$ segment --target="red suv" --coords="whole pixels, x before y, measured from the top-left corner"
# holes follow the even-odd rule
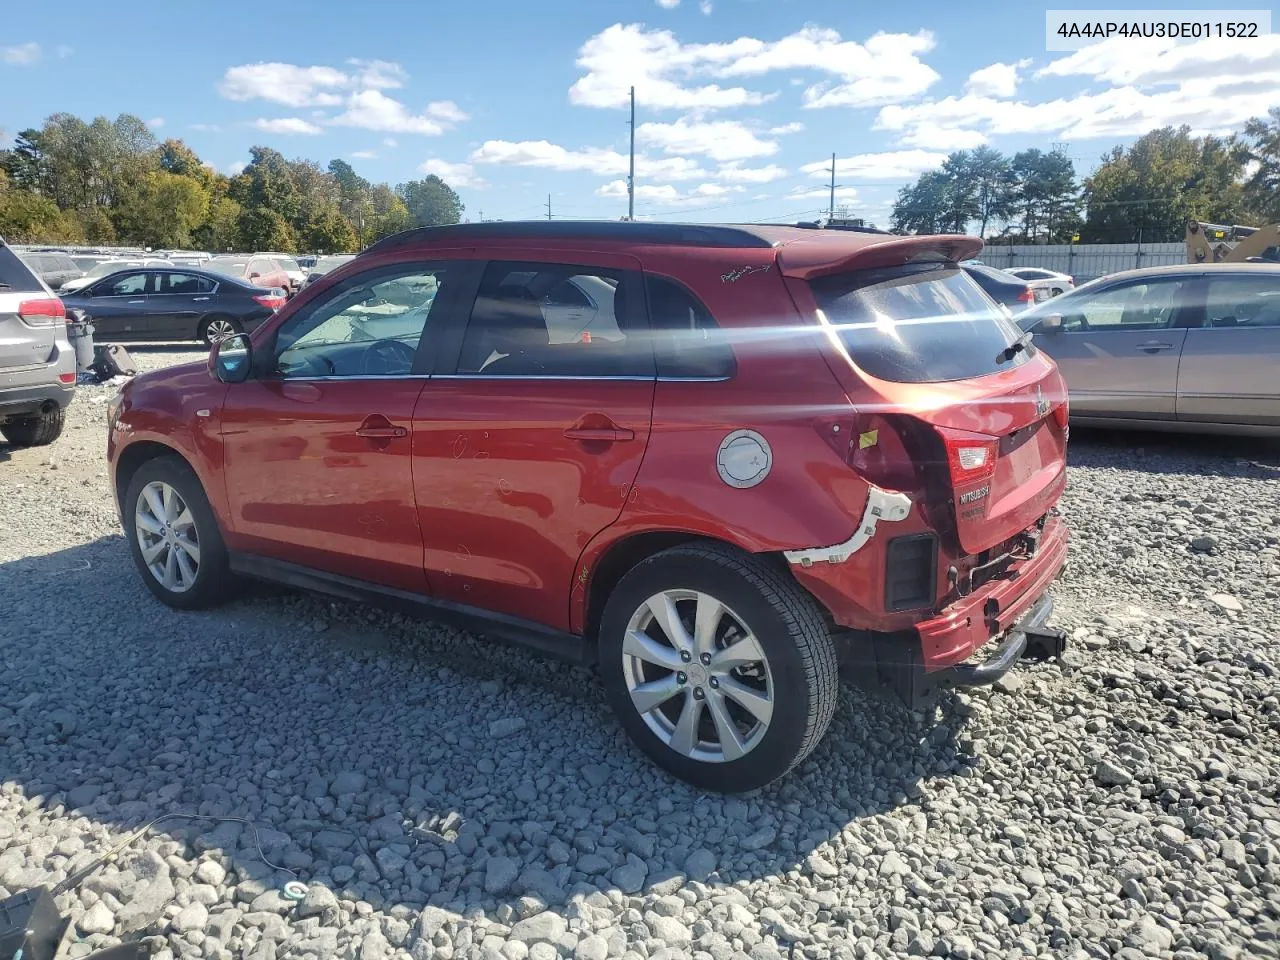
[[[444,617],[596,667],[624,728],[656,763],[699,786],[747,790],[777,778],[811,752],[827,730],[837,699],[837,667],[878,677],[913,702],[937,686],[994,682],[1039,638],[1051,605],[1044,591],[1063,565],[1068,535],[1054,508],[1065,484],[1066,390],[1056,369],[957,266],[980,251],[981,240],[960,236],[898,236],[784,227],[512,222],[418,229],[386,239],[315,283],[257,331],[215,345],[208,361],[137,377],[111,405],[109,459],[126,537],[148,588],[171,607],[200,608],[224,597],[239,574]],[[994,653],[964,662],[995,637]]]

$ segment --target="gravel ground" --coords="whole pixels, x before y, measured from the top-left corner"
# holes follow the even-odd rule
[[[1059,622],[1075,639],[1062,663],[1027,664],[993,690],[947,696],[933,712],[913,714],[848,690],[824,745],[788,779],[744,798],[702,795],[657,773],[623,739],[590,675],[441,626],[307,596],[255,588],[220,612],[177,614],[153,601],[137,577],[115,523],[103,462],[106,388],[83,388],[65,434],[51,449],[0,451],[0,895],[65,878],[144,822],[170,812],[247,818],[257,824],[164,822],[58,902],[74,919],[70,958],[127,939],[150,938],[155,957],[553,959],[907,956],[986,957],[1280,957],[1280,684],[1274,627],[1280,622],[1280,462],[1274,444],[1085,434],[1075,437],[1066,510],[1076,536],[1071,570],[1055,587]],[[197,351],[134,349],[145,368],[196,357]],[[309,887],[300,904],[280,894],[294,875]]]

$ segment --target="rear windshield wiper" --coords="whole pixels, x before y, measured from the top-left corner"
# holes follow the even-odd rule
[[[1026,351],[1031,344],[1033,336],[1031,332],[1025,332],[1018,339],[996,355],[995,362],[1000,365],[1010,360],[1020,352]]]

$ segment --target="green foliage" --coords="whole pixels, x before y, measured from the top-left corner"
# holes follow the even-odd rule
[[[74,218],[67,216],[51,199],[26,191],[5,187],[0,189],[0,235],[10,242],[27,243],[47,241],[52,242],[75,242],[84,238],[82,230]]]
[[[1244,201],[1250,222],[1258,224],[1280,222],[1280,107],[1272,107],[1267,118],[1251,119],[1244,132],[1248,162],[1253,166],[1253,171],[1243,185]]]
[[[287,253],[296,252],[296,237],[293,229],[281,213],[264,206],[252,206],[243,209],[238,221],[238,247],[245,251],[266,250]]]
[[[1034,148],[1019,152],[1012,157],[1011,170],[1017,185],[1011,215],[1021,220],[1021,230],[1009,233],[1010,239],[1016,238],[1028,243],[1068,243],[1081,224],[1079,192],[1073,164],[1069,157],[1058,151],[1046,153]]]
[[[1191,137],[1189,127],[1163,128],[1147,133],[1127,149],[1116,147],[1102,158],[1102,164],[1083,182],[1087,215],[1082,231],[1082,242],[1176,241],[1183,237],[1185,221],[1191,218],[1217,223],[1240,223],[1246,206],[1242,180],[1249,151],[1233,138]]]
[[[408,182],[397,185],[395,192],[404,203],[412,219],[412,225],[429,226],[455,224],[460,222],[464,207],[455,191],[436,175],[432,174],[422,180]]]

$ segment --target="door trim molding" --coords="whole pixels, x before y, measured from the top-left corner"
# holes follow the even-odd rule
[[[535,622],[429,596],[414,593],[259,555],[229,550],[230,569],[240,575],[403,612],[412,616],[442,621],[480,634],[528,648],[572,663],[586,665],[594,662],[595,646],[583,637],[557,630]]]

